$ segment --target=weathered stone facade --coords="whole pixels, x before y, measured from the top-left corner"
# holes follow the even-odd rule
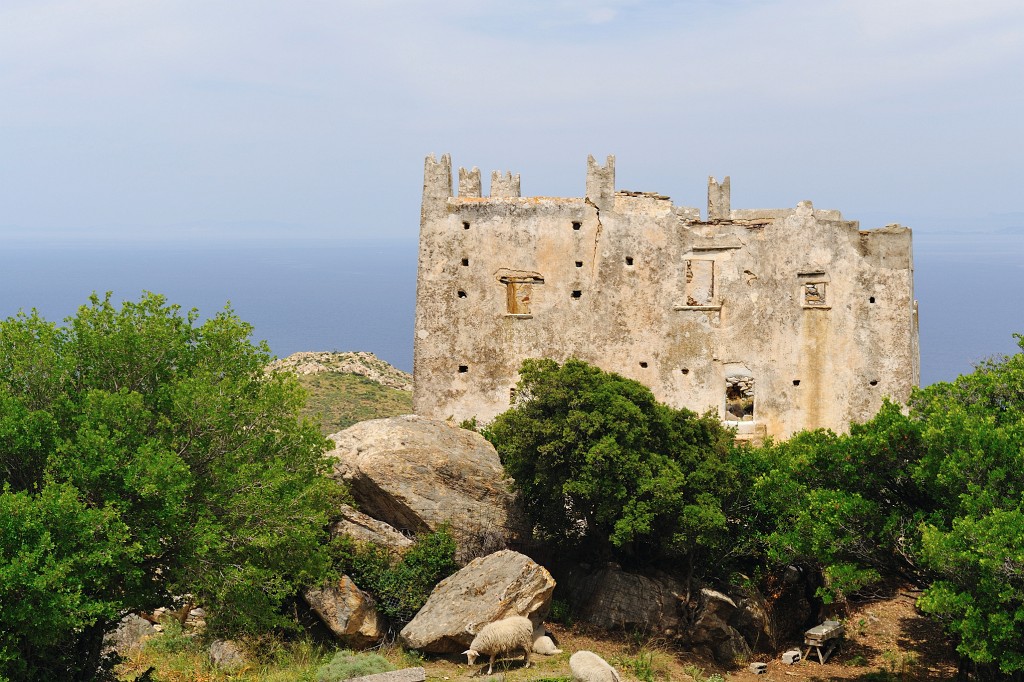
[[[702,412],[712,408],[747,437],[786,437],[799,429],[825,427],[845,432],[850,421],[870,418],[887,395],[902,402],[919,380],[918,334],[910,230],[896,224],[865,232],[834,210],[820,210],[803,201],[794,209],[731,209],[729,180],[709,182],[707,220],[702,220],[699,209],[674,205],[668,197],[654,193],[615,191],[613,156],[603,166],[589,158],[584,198],[520,197],[519,175],[493,173],[490,197],[481,197],[480,171],[459,169],[459,195],[453,197],[451,157],[426,158],[421,220],[414,369],[414,404],[417,414],[438,418],[489,420],[510,406],[521,360],[530,357],[579,358],[644,383],[664,402]]]

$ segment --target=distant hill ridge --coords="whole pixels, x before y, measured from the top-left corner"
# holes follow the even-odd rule
[[[310,375],[328,372],[361,375],[389,388],[411,392],[413,387],[412,375],[396,368],[385,361],[378,358],[371,352],[297,352],[285,358],[276,360],[268,366],[268,371],[288,370],[300,375]]]

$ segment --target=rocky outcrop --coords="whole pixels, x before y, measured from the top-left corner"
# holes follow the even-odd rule
[[[751,649],[743,636],[730,622],[737,613],[737,604],[728,596],[715,590],[703,589],[700,591],[699,606],[696,618],[686,634],[687,643],[694,649],[712,657],[717,661],[727,663],[749,656]]]
[[[663,574],[642,575],[623,571],[617,564],[611,564],[591,573],[571,572],[564,582],[567,596],[578,620],[606,629],[637,630],[666,637],[720,662],[727,663],[746,657],[755,649],[769,650],[773,638],[765,601],[756,591],[736,589],[737,599],[718,591],[704,588],[686,600],[687,589],[682,582]]]
[[[116,651],[120,656],[127,656],[131,650],[140,647],[145,640],[159,632],[151,621],[145,619],[134,613],[126,616],[119,622],[115,629],[104,637],[104,651]]]
[[[333,535],[347,535],[360,542],[386,547],[399,553],[412,546],[413,541],[388,524],[373,518],[359,511],[348,505],[340,505],[340,518],[331,528]]]
[[[667,576],[649,576],[624,572],[615,564],[610,564],[601,570],[585,575],[573,575],[569,582],[568,597],[579,620],[606,629],[637,629],[669,636],[677,635],[680,625],[680,615],[677,595],[686,592],[681,583]]]
[[[267,367],[268,371],[276,371],[283,370],[305,375],[326,372],[349,373],[364,376],[378,383],[388,387],[411,392],[413,387],[411,375],[396,368],[368,352],[299,352],[282,359],[276,360]]]
[[[475,634],[485,624],[508,616],[519,615],[529,617],[536,626],[541,623],[549,610],[555,581],[547,570],[524,555],[510,550],[503,550],[475,560],[437,585],[424,606],[400,634],[401,639],[408,648],[434,653],[454,653],[467,649]]]
[[[360,510],[404,533],[412,535],[434,530],[448,522],[460,548],[459,558],[464,561],[502,547],[520,533],[521,521],[496,451],[480,434],[442,422],[412,415],[365,421],[330,436],[337,446],[327,454],[335,460],[333,476],[347,485]]]
[[[360,648],[382,639],[386,632],[386,628],[373,600],[370,596],[358,588],[348,576],[342,576],[336,583],[327,587],[308,589],[302,595],[311,608],[337,639],[345,645]]]

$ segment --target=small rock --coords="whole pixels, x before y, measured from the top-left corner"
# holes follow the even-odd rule
[[[426,678],[425,668],[421,667],[415,667],[400,670],[385,672],[356,678],[352,678],[347,682],[425,682]]]
[[[210,646],[209,651],[209,655],[212,662],[216,667],[230,670],[240,668],[245,664],[245,659],[240,647],[234,642],[230,640],[216,640]]]

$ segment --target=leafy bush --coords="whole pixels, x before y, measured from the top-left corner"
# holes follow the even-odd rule
[[[393,627],[398,628],[409,622],[422,607],[437,583],[457,570],[458,566],[455,562],[456,543],[447,527],[441,527],[438,531],[420,536],[414,545],[399,556],[386,548],[374,545],[358,543],[347,537],[340,538],[334,545],[338,570],[350,576],[359,587],[369,592],[375,597],[378,610],[387,617]]]
[[[1024,675],[1024,480],[1019,473],[1024,470],[1024,352],[980,363],[972,373],[913,392],[907,412],[888,401],[870,422],[851,426],[848,436],[822,431],[795,435],[789,442],[748,451],[742,466],[754,482],[748,526],[770,557],[780,562],[797,562],[819,566],[829,581],[826,597],[850,594],[886,577],[899,576],[924,588],[918,607],[939,618],[954,637],[959,654],[974,663],[980,676]],[[906,674],[902,669],[883,671],[891,676]],[[1024,338],[1017,334],[1018,343],[1024,351]]]
[[[174,604],[174,595],[193,594],[208,610],[208,628],[217,633],[242,634],[290,624],[277,607],[301,585],[317,581],[330,565],[322,543],[338,486],[324,476],[326,442],[315,426],[296,418],[305,399],[293,376],[263,372],[271,356],[265,344],[250,343],[252,328],[226,309],[199,325],[196,311],[185,313],[154,293],[115,308],[109,296],[94,296],[60,327],[32,312],[0,321],[0,614],[0,675],[26,681],[87,679],[99,668],[103,637],[126,613]]]
[[[560,365],[551,360],[526,360],[521,367],[516,406],[497,417],[484,434],[495,446],[525,505],[536,534],[560,547],[641,562],[665,560],[695,569],[729,545],[729,505],[740,489],[739,473],[729,460],[732,435],[713,415],[700,416],[686,409],[676,410],[656,401],[649,389],[636,382],[572,359]]]
[[[317,682],[338,682],[354,678],[390,671],[395,669],[387,659],[377,654],[369,653],[354,653],[345,649],[336,653],[330,662],[320,668],[317,673]]]

